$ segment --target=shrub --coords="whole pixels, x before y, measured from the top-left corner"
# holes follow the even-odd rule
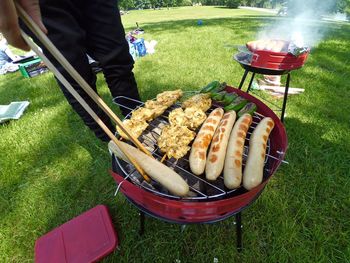
[[[226,0],[226,6],[230,8],[238,8],[239,4],[240,6],[241,1],[239,0]]]
[[[182,6],[192,6],[192,1],[190,0],[183,0],[182,2]]]
[[[348,20],[350,21],[350,7],[348,7],[345,9],[345,13],[346,15]]]

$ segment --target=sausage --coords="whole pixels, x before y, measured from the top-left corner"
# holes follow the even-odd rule
[[[218,127],[215,132],[211,145],[208,155],[208,159],[206,163],[205,173],[208,180],[215,180],[221,173],[223,169],[224,165],[224,161],[228,142],[231,131],[236,118],[236,114],[235,111],[231,111],[224,114],[223,118],[222,118]]]
[[[249,113],[245,113],[238,119],[234,126],[230,136],[227,148],[224,167],[224,183],[227,188],[232,189],[237,188],[240,186],[242,179],[242,158],[245,140],[247,132],[252,122],[252,117]]]
[[[258,40],[256,44],[256,50],[264,50],[268,44],[266,40]]]
[[[219,124],[222,117],[223,117],[224,111],[222,108],[215,108],[209,115],[202,126],[192,145],[192,146],[189,158],[190,169],[194,174],[199,175],[203,173],[205,169],[207,151],[213,136]]]
[[[179,196],[186,196],[189,191],[189,186],[182,177],[173,170],[159,161],[154,159],[136,148],[124,142],[120,142],[123,146],[123,148],[128,152],[147,174],[154,180],[158,182],[173,194]],[[109,149],[118,157],[122,158],[123,160],[127,159],[124,154],[121,154],[120,148],[111,140],[108,145]]]
[[[255,41],[251,41],[246,43],[246,47],[250,50],[251,50],[251,51],[256,49],[256,42]]]
[[[268,138],[271,132],[274,127],[274,122],[271,118],[267,117],[262,119],[253,132],[250,138],[249,145],[249,149],[248,156],[243,175],[243,185],[247,190],[251,190],[253,188],[257,186],[262,182],[263,176],[264,163],[265,159],[267,143]]]

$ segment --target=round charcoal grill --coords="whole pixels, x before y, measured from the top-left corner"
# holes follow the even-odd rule
[[[235,190],[230,190],[225,188],[222,175],[214,182],[207,182],[204,177],[199,177],[191,173],[188,162],[188,154],[183,158],[176,160],[170,159],[164,163],[171,167],[186,180],[190,187],[190,195],[186,197],[182,198],[172,195],[154,181],[150,184],[143,181],[141,176],[135,171],[134,167],[112,156],[112,175],[117,183],[120,191],[134,204],[143,211],[155,217],[172,222],[187,224],[190,223],[202,223],[220,221],[240,211],[253,202],[260,194],[271,177],[275,172],[283,160],[287,147],[287,139],[284,127],[274,112],[259,100],[252,96],[246,93],[231,87],[226,87],[227,92],[234,92],[254,103],[258,106],[258,111],[254,116],[254,121],[248,133],[245,148],[245,155],[247,154],[249,146],[249,137],[254,128],[264,116],[273,118],[275,126],[269,138],[265,163],[264,174],[264,178],[262,184],[253,189],[248,191],[241,187]],[[154,157],[160,160],[163,154],[159,150],[156,144],[156,139],[160,132],[156,128],[159,123],[167,123],[167,116],[172,107],[164,115],[151,122],[148,128],[138,139],[151,149]],[[118,104],[118,97],[114,100]]]
[[[145,214],[169,222],[182,224],[205,223],[211,223],[223,220],[235,214],[236,220],[237,250],[242,251],[241,211],[247,207],[258,198],[269,180],[283,161],[287,147],[287,139],[286,132],[283,125],[274,112],[261,101],[245,92],[228,86],[225,91],[236,93],[257,105],[258,110],[254,117],[254,122],[248,132],[245,144],[245,155],[247,154],[249,146],[249,138],[252,131],[263,117],[270,117],[275,121],[275,126],[270,135],[268,142],[267,153],[265,161],[263,182],[258,186],[248,191],[241,187],[235,190],[226,189],[223,183],[223,177],[221,176],[214,182],[207,182],[204,177],[199,177],[191,173],[189,167],[187,158],[189,154],[177,161],[171,159],[165,162],[168,166],[172,167],[186,180],[190,187],[190,195],[186,197],[182,198],[169,194],[165,189],[155,182],[149,184],[143,181],[141,177],[132,166],[119,159],[112,155],[112,169],[111,173],[117,184],[117,192],[121,191],[130,202],[140,210],[140,233],[143,233],[144,229]],[[155,142],[160,131],[157,131],[156,126],[160,123],[167,123],[167,116],[171,108],[161,116],[151,122],[148,129],[139,138],[144,144],[150,147],[154,157],[160,160],[162,156]],[[115,98],[114,102],[121,106],[125,106],[118,103],[118,98]]]

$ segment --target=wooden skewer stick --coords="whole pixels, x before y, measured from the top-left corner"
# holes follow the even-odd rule
[[[147,182],[151,181],[144,171],[134,159],[126,150],[125,148],[108,128],[91,108],[60,72],[57,69],[51,62],[38,48],[30,39],[26,33],[21,30],[21,34],[24,39],[34,52],[40,56],[46,65],[54,74],[67,89],[82,106],[98,124],[104,131],[109,137],[120,149],[130,161]]]
[[[164,162],[167,156],[167,154],[164,154],[164,155],[160,161],[162,164]]]
[[[31,18],[23,9],[19,4],[15,2],[19,15],[22,20],[35,35],[39,40],[55,58],[64,68],[71,76],[98,105],[122,130],[136,146],[138,148],[149,156],[153,157],[151,153],[142,145],[140,141],[131,134],[125,127],[122,122],[118,117],[89,85],[53,44],[49,39],[40,29]]]

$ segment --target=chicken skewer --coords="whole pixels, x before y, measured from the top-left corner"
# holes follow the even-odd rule
[[[189,145],[191,141],[195,138],[196,134],[193,130],[197,129],[206,119],[207,117],[205,113],[211,106],[211,99],[205,94],[199,94],[191,97],[182,103],[182,108],[177,108],[170,112],[169,117],[168,117],[170,125],[166,125],[162,130],[160,137],[158,139],[158,145],[161,151],[165,153],[168,158],[174,157],[174,158],[178,159],[186,155],[186,154],[190,149]],[[181,109],[184,108],[185,110]]]

